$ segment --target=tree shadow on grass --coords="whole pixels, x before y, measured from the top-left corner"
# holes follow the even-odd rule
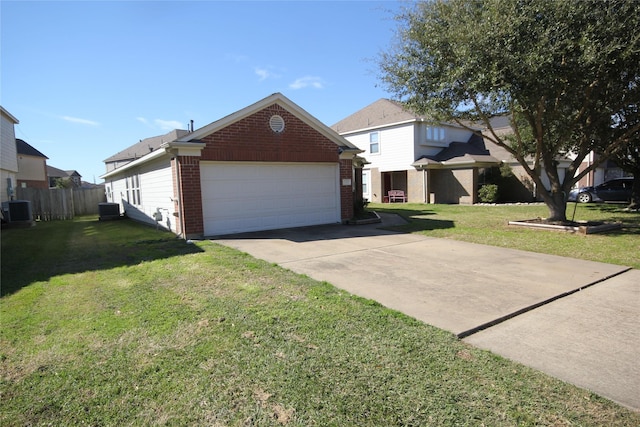
[[[618,222],[622,223],[622,228],[616,230],[608,231],[606,235],[636,235],[640,236],[640,212],[626,209],[628,205],[619,203],[592,203],[583,207],[587,210],[605,214],[607,217],[607,222]]]
[[[42,222],[30,228],[3,229],[1,245],[2,263],[0,282],[0,296],[10,295],[35,282],[44,281],[59,275],[110,269],[116,267],[137,265],[142,262],[174,257],[203,251],[197,246],[186,242],[167,231],[157,230],[129,220],[111,221],[99,221],[95,219],[79,219],[81,220]]]
[[[404,209],[395,207],[393,208],[376,208],[377,211],[396,214],[404,218],[407,223],[402,225],[397,225],[389,227],[383,227],[386,229],[408,233],[428,230],[447,229],[456,227],[454,221],[430,218],[428,217],[436,214],[432,211],[425,209],[415,210],[417,209]]]

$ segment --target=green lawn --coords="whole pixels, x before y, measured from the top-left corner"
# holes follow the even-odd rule
[[[402,204],[369,204],[369,210],[399,214],[409,221],[407,225],[393,228],[399,231],[414,232],[434,237],[445,238],[530,251],[623,265],[640,269],[640,213],[625,211],[624,205],[608,204],[578,204],[575,213],[575,221],[596,221],[621,222],[623,227],[619,230],[601,234],[584,234],[532,229],[508,225],[509,221],[539,218],[544,218],[549,214],[545,205],[476,205],[470,206],[452,205]],[[567,209],[567,216],[570,220],[574,215],[575,204],[570,203]]]
[[[189,244],[169,234],[128,221],[102,222],[86,218],[73,221],[40,223],[35,228],[2,230],[2,284],[0,344],[0,425],[80,425],[113,426],[127,425],[300,426],[484,425],[499,426],[530,425],[639,426],[640,415],[590,393],[457,340],[455,336],[322,283],[208,241]]]

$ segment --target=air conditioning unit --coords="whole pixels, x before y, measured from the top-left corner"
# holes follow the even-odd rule
[[[117,203],[108,203],[99,203],[99,220],[104,220],[117,219],[121,218],[120,211],[120,205]]]
[[[11,222],[32,222],[33,220],[32,212],[31,207],[31,202],[26,200],[13,200],[11,201],[3,202],[2,205],[3,214],[6,221]]]

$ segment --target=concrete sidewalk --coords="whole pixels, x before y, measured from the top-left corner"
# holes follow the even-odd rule
[[[215,241],[321,281],[327,281],[349,292],[373,300],[430,324],[462,336],[470,343],[531,366],[636,409],[640,411],[639,374],[637,361],[640,339],[640,308],[638,271],[619,266],[415,235],[395,233],[378,229],[379,225],[345,226],[335,225],[271,231],[220,238]],[[570,318],[555,322],[552,313],[571,313]],[[580,342],[579,350],[565,338],[570,337]],[[605,307],[603,295],[609,295],[609,305]],[[386,226],[395,217],[385,217]],[[587,286],[589,291],[573,292]],[[524,311],[540,305],[532,311]]]

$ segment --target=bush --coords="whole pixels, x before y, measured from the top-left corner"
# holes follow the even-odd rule
[[[488,184],[480,187],[479,192],[478,190],[478,195],[480,202],[485,203],[496,203],[498,199],[498,185],[494,184]]]

